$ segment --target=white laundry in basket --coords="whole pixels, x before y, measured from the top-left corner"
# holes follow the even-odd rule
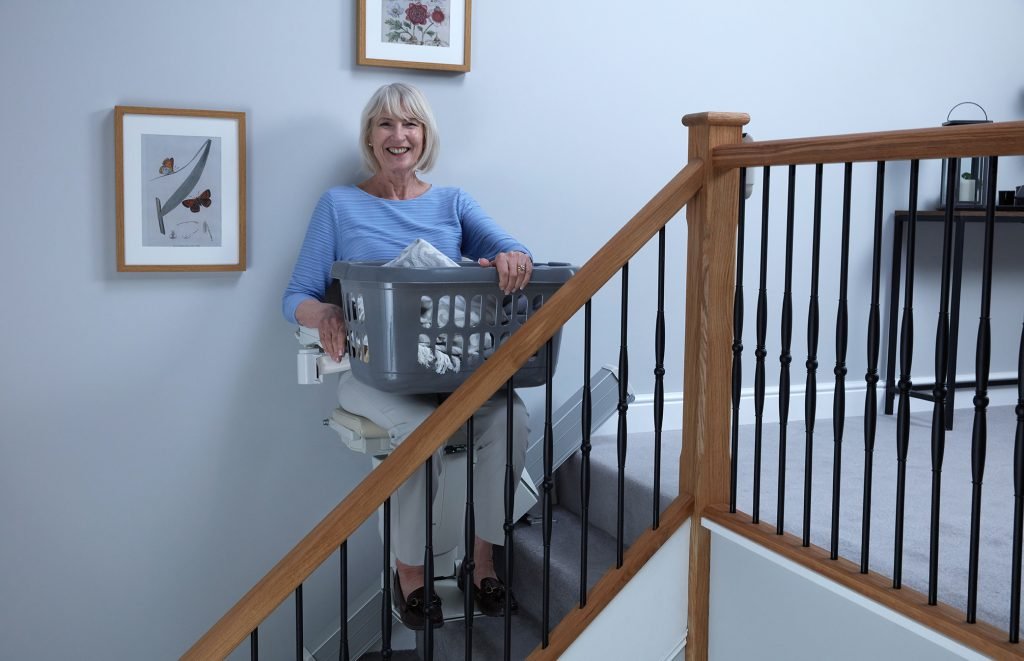
[[[390,267],[449,268],[459,268],[459,264],[449,258],[424,239],[416,239],[395,258],[383,265]],[[425,333],[418,336],[418,362],[425,367],[432,367],[437,374],[444,374],[450,371],[458,372],[461,368],[461,347],[453,346],[450,354],[441,342],[433,342]],[[421,302],[420,320],[424,327],[430,327],[432,310],[432,301],[427,298]],[[454,315],[465,318],[465,302],[456,298]],[[443,327],[448,321],[448,309],[438,309],[438,324]]]

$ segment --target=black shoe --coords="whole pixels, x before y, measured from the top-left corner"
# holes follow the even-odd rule
[[[483,615],[491,617],[503,616],[505,612],[505,593],[506,589],[502,581],[496,578],[483,578],[480,588],[470,582],[474,601],[477,607]],[[466,573],[460,566],[457,581],[458,588],[464,592],[467,580]],[[510,610],[515,613],[518,609],[518,604],[513,593],[509,589]]]
[[[417,631],[424,630],[428,611],[431,628],[441,628],[444,623],[441,600],[436,593],[432,594],[429,608],[425,609],[424,589],[421,587],[411,592],[407,599],[403,594],[397,570],[393,572],[393,598],[400,615],[400,620],[407,628]]]

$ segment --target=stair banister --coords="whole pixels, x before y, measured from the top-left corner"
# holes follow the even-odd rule
[[[973,154],[991,156],[1024,154],[1024,121],[749,143],[739,141],[746,114],[704,113],[683,118],[690,130],[688,164],[503,346],[396,451],[333,510],[186,653],[185,659],[225,658],[240,643],[369,517],[465,420],[531,356],[687,203],[688,236],[684,388],[683,453],[680,464],[680,496],[665,516],[678,526],[692,510],[697,514],[691,533],[687,659],[707,658],[709,536],[700,525],[701,514],[726,525],[738,525],[719,505],[728,501],[729,449],[729,381],[731,350],[730,301],[733,279],[740,167],[940,158]],[[599,585],[609,588],[589,600],[576,619],[590,621],[617,589],[675,527],[663,526],[635,550],[623,572],[609,574]],[[870,581],[858,573],[852,586],[884,604],[891,594],[865,587]],[[919,619],[957,638],[954,624],[942,627],[933,614]],[[906,613],[914,609],[896,598],[892,606]],[[761,543],[771,548],[779,539],[767,533]],[[971,646],[987,649],[968,635]],[[560,639],[561,624],[551,636]],[[570,644],[567,640],[545,650]]]
[[[715,172],[729,168],[749,168],[788,165],[815,165],[817,173],[826,164],[861,162],[879,163],[878,185],[880,190],[883,179],[881,167],[885,161],[910,161],[910,216],[914,218],[917,201],[917,171],[921,160],[983,156],[991,158],[1024,154],[1024,122],[1014,121],[978,125],[854,134],[750,143],[724,144],[714,148],[704,158]],[[722,500],[722,504],[710,504],[699,510],[695,527],[702,520],[727,529],[879,604],[925,627],[983,654],[998,658],[1021,657],[1023,652],[1017,642],[1018,622],[1011,622],[1009,643],[1005,631],[984,622],[972,623],[969,608],[966,623],[963,610],[941,603],[929,605],[935,598],[901,585],[899,564],[894,566],[892,579],[869,569],[866,559],[866,534],[862,556],[863,567],[807,542],[810,534],[805,526],[804,540],[788,533],[779,534],[775,526],[759,523],[743,513],[731,513]],[[876,200],[876,254],[881,216],[881,202]],[[896,538],[899,543],[902,517],[896,514]],[[894,278],[893,298],[898,300],[899,284]],[[693,593],[691,589],[691,640],[694,632],[692,615]],[[684,453],[689,441],[684,427]],[[870,370],[867,378],[870,390],[873,375]],[[1019,553],[1011,565],[1019,567]],[[901,369],[909,380],[910,368]],[[912,239],[907,239],[908,250],[914,245]],[[933,545],[931,556],[937,555],[938,549]],[[913,271],[912,264],[907,265],[907,275]],[[1010,600],[1018,606],[1019,595]],[[913,287],[909,284],[903,288],[912,293]],[[864,521],[871,516],[865,508]],[[867,449],[874,441],[866,438]],[[692,358],[688,353],[686,358],[688,367]],[[909,293],[905,305],[910,308]],[[687,396],[694,394],[686,387]]]

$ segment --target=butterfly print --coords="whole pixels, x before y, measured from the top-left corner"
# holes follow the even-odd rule
[[[174,160],[172,156],[163,160],[161,167],[159,169],[159,173],[162,175],[168,175],[174,173]]]
[[[198,213],[201,207],[208,207],[212,204],[211,192],[208,188],[194,198],[187,198],[181,203],[188,208],[194,213]]]

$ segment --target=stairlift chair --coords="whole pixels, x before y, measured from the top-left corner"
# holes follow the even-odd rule
[[[463,615],[461,594],[456,585],[457,566],[464,555],[464,521],[466,494],[466,437],[464,428],[449,439],[444,448],[439,468],[438,490],[433,503],[433,530],[432,543],[434,552],[435,590],[443,602],[446,620],[460,619]],[[392,452],[388,432],[366,418],[352,413],[338,406],[323,423],[335,431],[350,450],[371,456],[374,469]],[[327,375],[349,370],[347,355],[338,363],[323,352],[316,329],[301,327],[294,333],[300,344],[298,355],[298,383],[303,384],[321,384]],[[536,504],[538,497],[532,480],[525,468],[515,495],[513,521],[517,520]],[[383,537],[382,519],[378,516],[378,528]]]

